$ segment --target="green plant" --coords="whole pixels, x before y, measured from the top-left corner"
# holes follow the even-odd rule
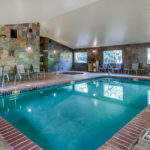
[[[17,66],[15,65],[13,69],[13,75],[16,75],[17,73]]]

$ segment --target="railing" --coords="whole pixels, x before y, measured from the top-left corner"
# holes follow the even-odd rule
[[[9,81],[9,75],[7,74],[3,74],[2,77],[2,88],[3,90],[8,83]],[[7,82],[5,84],[5,76],[7,78]]]
[[[16,87],[17,81],[17,75],[19,76],[20,82],[22,78],[21,75],[21,74],[15,74],[14,79],[14,87]]]
[[[108,74],[109,76],[112,72],[113,74],[113,69],[111,65],[109,63],[108,65]]]

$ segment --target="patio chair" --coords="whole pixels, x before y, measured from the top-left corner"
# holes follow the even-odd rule
[[[100,71],[106,72],[108,68],[108,63],[103,63],[102,68],[101,66]]]
[[[8,76],[7,77],[9,80],[10,67],[11,66],[4,66],[3,73],[4,76]]]
[[[119,72],[117,73],[121,72],[122,68],[122,64],[119,63],[118,62],[114,68],[112,68],[113,72]]]
[[[131,71],[134,72],[135,72],[136,76],[138,74],[139,64],[137,63],[133,64],[132,63]]]
[[[23,76],[25,78],[27,75],[29,79],[29,73],[24,71],[26,70],[25,69],[23,64],[19,65],[17,65],[17,74],[19,77],[21,81]]]
[[[33,71],[36,75],[37,78],[41,77],[40,76],[40,69],[39,65],[33,65]]]
[[[142,63],[139,64],[139,69],[138,69],[140,74],[143,75],[145,74],[144,64]]]
[[[125,73],[129,74],[130,70],[130,68],[128,64],[124,64],[123,67],[123,73]]]

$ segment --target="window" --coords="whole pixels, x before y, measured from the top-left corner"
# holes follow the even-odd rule
[[[103,62],[106,63],[122,63],[122,50],[114,50],[112,51],[104,51],[103,54]]]
[[[147,64],[150,64],[150,48],[147,48]]]
[[[75,63],[87,63],[87,52],[78,52],[76,53],[75,54]]]

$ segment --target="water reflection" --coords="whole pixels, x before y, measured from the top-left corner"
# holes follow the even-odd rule
[[[17,104],[18,98],[18,96],[11,96],[7,97],[0,97],[0,113],[9,114],[15,107],[16,111],[20,111],[22,108],[20,104],[18,102]]]
[[[123,87],[119,85],[120,86],[116,85],[112,85],[105,83],[104,84],[104,97],[106,97],[119,100],[123,101]]]
[[[95,100],[93,101],[95,106],[99,105],[98,104],[98,100]]]
[[[31,112],[33,110],[30,108],[28,108],[28,112]]]
[[[64,89],[68,91],[72,91],[73,89],[73,84],[71,82],[71,85],[68,85],[61,88]]]
[[[97,80],[96,87],[99,87],[99,82]]]
[[[96,93],[93,93],[94,98],[96,95]]]
[[[75,84],[75,91],[84,93],[88,93],[88,88],[87,83],[81,83],[79,84]]]

